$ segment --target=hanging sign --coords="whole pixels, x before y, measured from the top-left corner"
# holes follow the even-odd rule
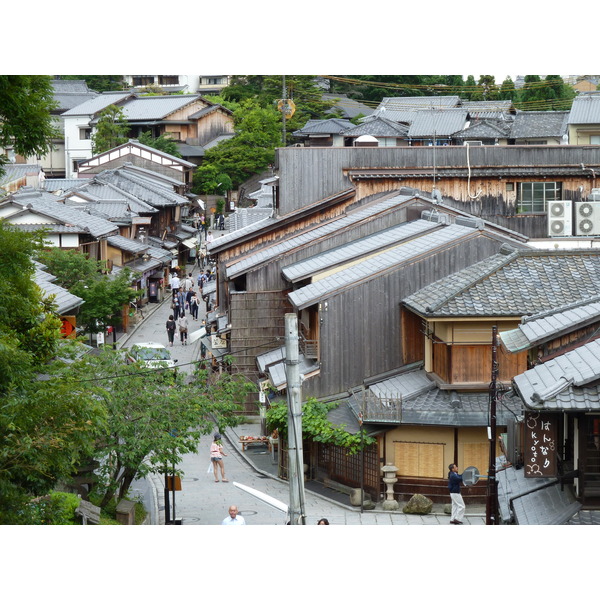
[[[286,119],[290,119],[293,115],[295,111],[295,104],[292,100],[288,99],[280,99],[277,104],[278,110],[284,114]]]
[[[535,412],[525,412],[524,466],[524,477],[529,478],[544,478],[557,476],[557,416]]]

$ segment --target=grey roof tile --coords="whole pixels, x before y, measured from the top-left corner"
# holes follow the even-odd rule
[[[430,110],[423,110],[416,113],[412,122],[409,127],[408,136],[412,138],[419,137],[436,137],[449,136],[463,130],[467,122],[467,110],[458,109]]]
[[[600,95],[596,94],[582,94],[574,98],[571,108],[568,120],[568,124],[596,124],[600,123]]]
[[[533,410],[574,411],[600,410],[600,340],[595,340],[553,359],[536,366],[515,377],[514,382],[515,389],[527,407]]]
[[[521,250],[513,248],[511,253],[500,253],[427,286],[404,300],[405,305],[418,313],[428,316],[522,316],[594,298],[600,294],[600,252],[592,250],[555,251]]]

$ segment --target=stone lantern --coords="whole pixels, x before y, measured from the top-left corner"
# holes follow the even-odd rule
[[[399,503],[394,498],[393,486],[398,480],[396,476],[397,472],[397,467],[391,463],[388,463],[380,469],[383,473],[383,481],[386,485],[386,498],[382,505],[383,510],[399,510]]]

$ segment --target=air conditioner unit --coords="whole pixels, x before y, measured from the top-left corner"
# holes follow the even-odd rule
[[[587,199],[589,201],[600,201],[600,188],[592,188],[590,194]]]
[[[600,235],[600,202],[586,202],[577,202],[575,205],[575,214],[576,220],[575,235],[584,236],[591,236]]]
[[[573,236],[573,201],[548,201],[548,236],[553,237]]]

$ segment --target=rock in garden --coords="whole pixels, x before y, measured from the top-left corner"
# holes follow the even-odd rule
[[[432,509],[433,505],[432,500],[420,494],[414,494],[407,503],[402,509],[403,513],[410,514],[414,514],[425,515],[430,513]]]

